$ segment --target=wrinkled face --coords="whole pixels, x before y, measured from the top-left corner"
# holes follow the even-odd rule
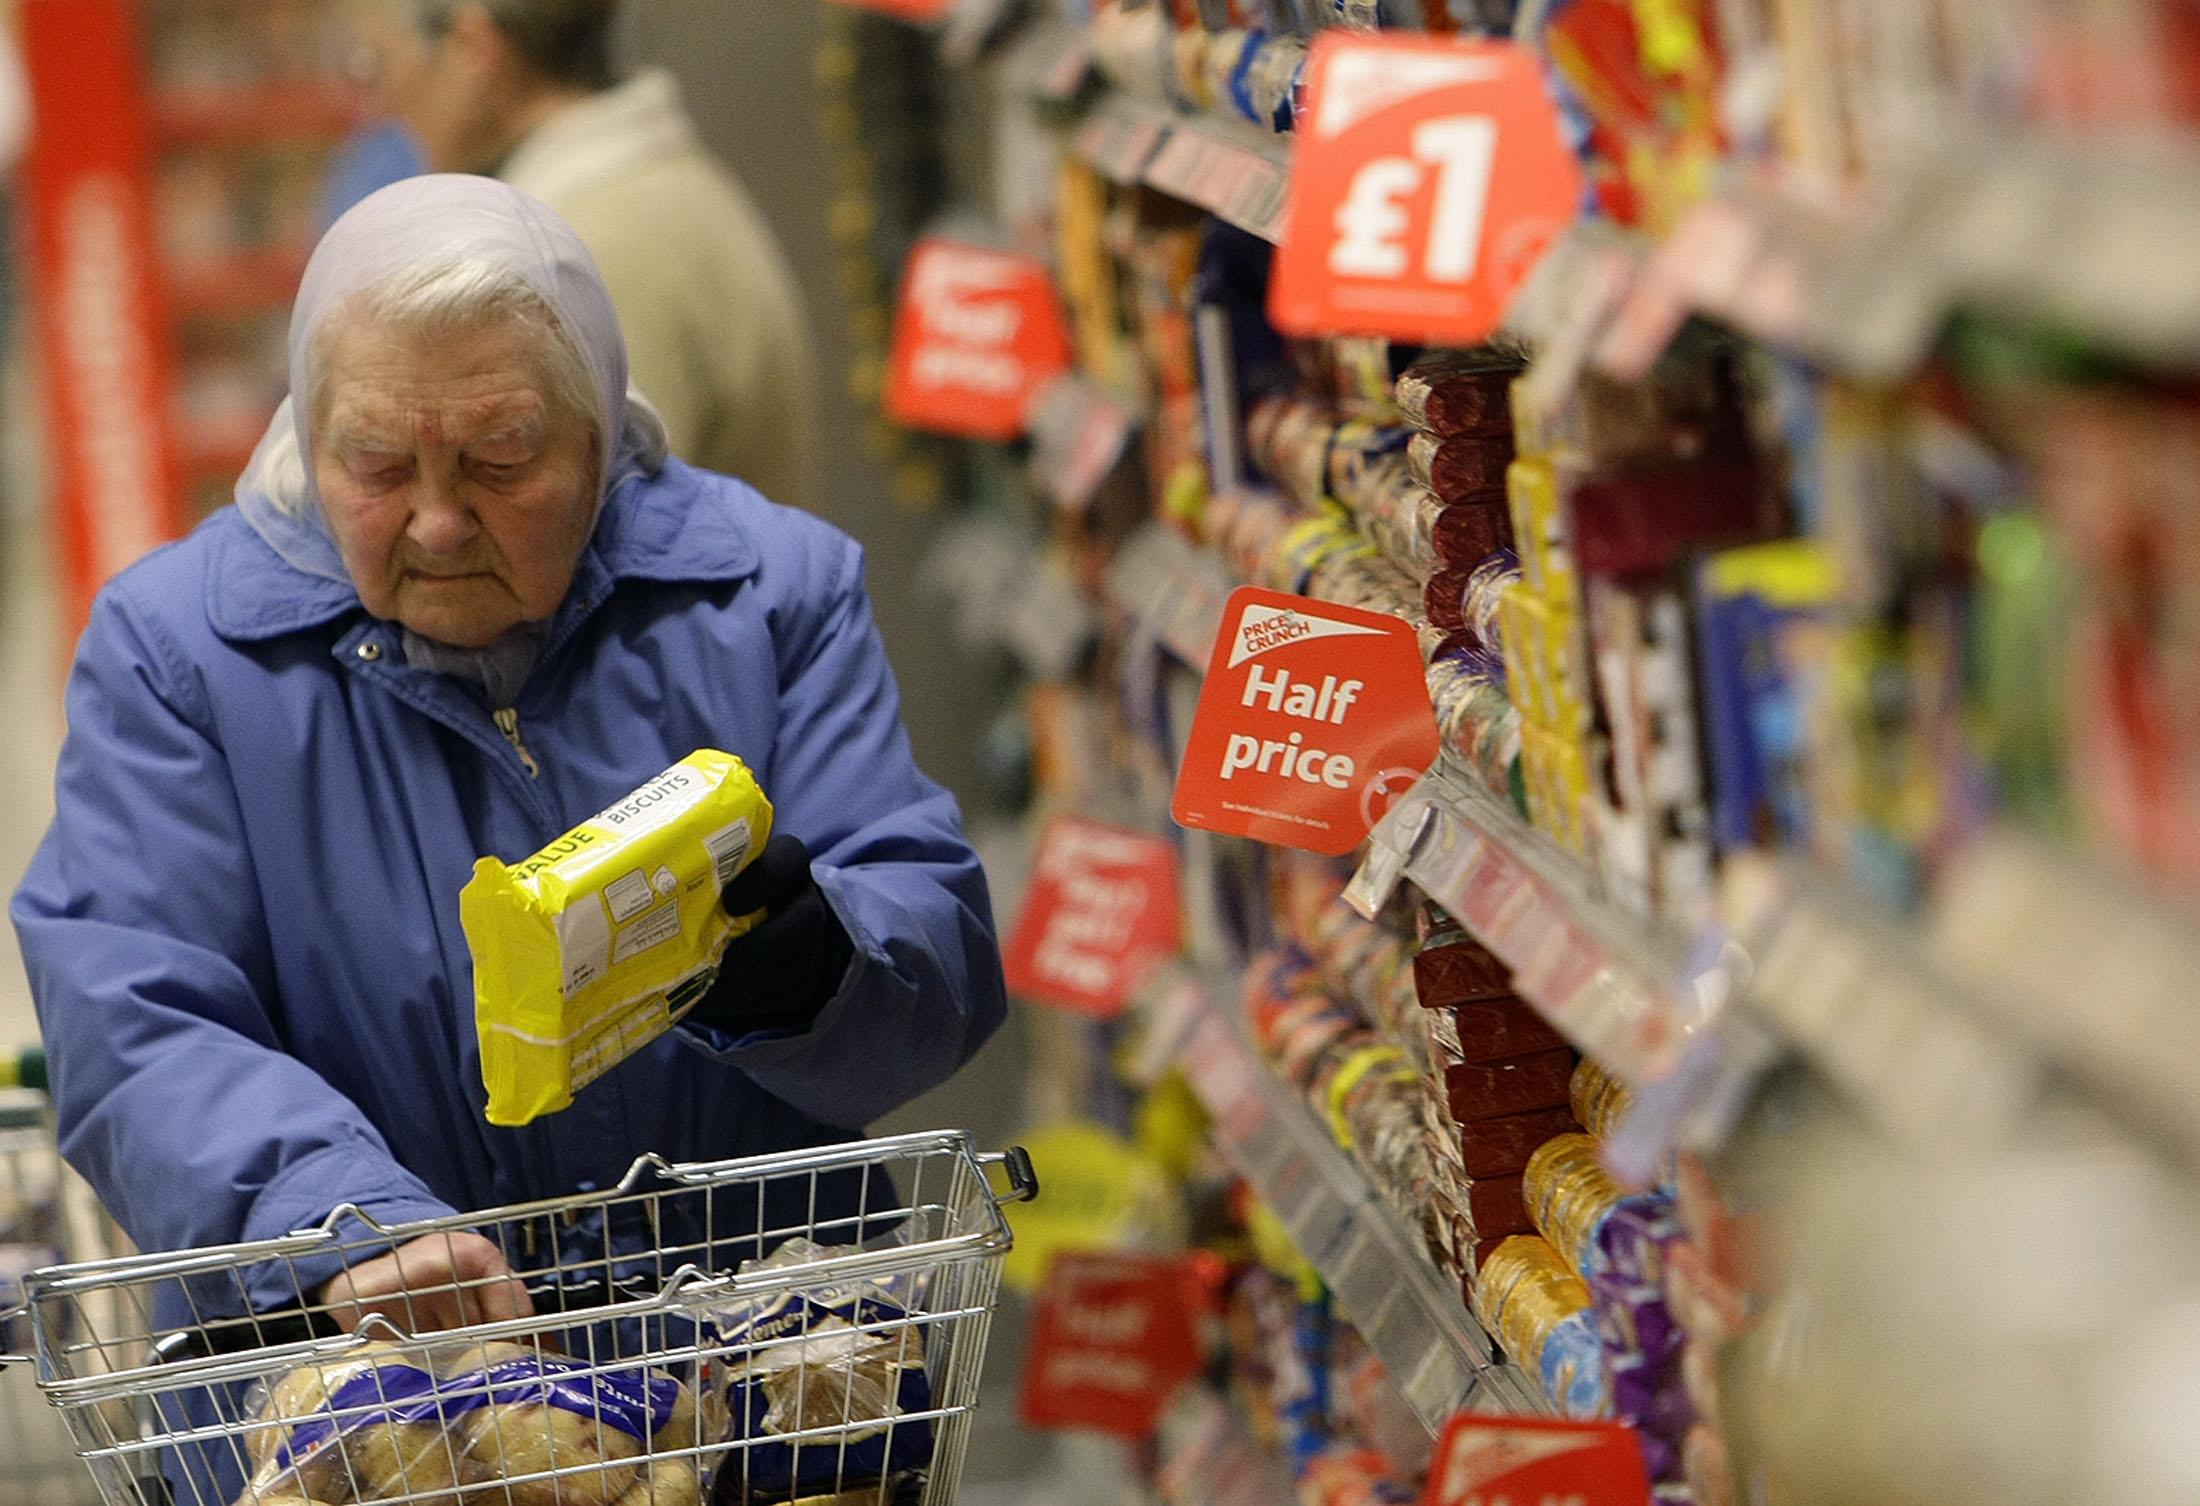
[[[547,619],[564,599],[593,526],[599,466],[594,425],[554,403],[536,326],[522,319],[496,319],[432,339],[378,322],[340,316],[327,335],[310,442],[314,480],[343,562],[368,611],[430,638],[461,647],[485,647],[519,624]]]

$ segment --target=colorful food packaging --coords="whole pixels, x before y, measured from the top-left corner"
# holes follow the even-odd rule
[[[712,984],[726,943],[751,928],[758,917],[731,918],[720,905],[721,890],[769,840],[773,810],[745,764],[731,754],[701,749],[518,864],[482,857],[460,897],[460,916],[474,961],[476,1016],[490,1124],[515,1127],[570,1106],[577,1091],[672,1028]]]
[[[727,1452],[717,1467],[711,1500],[719,1506],[844,1493],[864,1481],[864,1499],[887,1493],[883,1482],[930,1464],[933,1448],[932,1391],[927,1371],[923,1328],[889,1285],[859,1280],[841,1285],[775,1293],[713,1312],[710,1319],[728,1355],[718,1363],[715,1387],[725,1407]],[[839,1253],[798,1237],[763,1259],[742,1264],[746,1276],[813,1263]]]
[[[1416,363],[1400,376],[1396,389],[1399,407],[1415,427],[1446,437],[1474,434],[1511,434],[1509,389],[1522,364],[1511,356],[1481,351],[1438,354]]]
[[[1554,1136],[1568,1132],[1574,1124],[1570,1112],[1562,1108],[1547,1108],[1520,1114],[1480,1120],[1462,1126],[1460,1136],[1463,1160],[1467,1174],[1474,1177],[1495,1177],[1523,1173],[1535,1151]]]
[[[1444,1071],[1448,1099],[1453,1115],[1462,1125],[1564,1105],[1575,1060],[1570,1050],[1556,1050],[1493,1063],[1451,1065]]]
[[[1512,434],[1508,431],[1447,437],[1423,431],[1414,434],[1406,446],[1407,468],[1416,481],[1445,503],[1457,503],[1504,490],[1507,471],[1515,455]]]
[[[697,1447],[697,1413],[687,1387],[668,1375],[635,1367],[604,1367],[513,1342],[431,1347],[368,1344],[351,1356],[305,1362],[246,1403],[255,1422],[244,1443],[256,1470],[244,1500],[300,1500],[328,1505],[408,1498],[509,1481],[496,1492],[520,1506],[622,1506],[650,1500],[692,1506],[700,1499],[700,1470],[693,1455],[653,1460],[652,1455]]]

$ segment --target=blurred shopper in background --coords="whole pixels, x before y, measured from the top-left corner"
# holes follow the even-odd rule
[[[384,107],[412,135],[433,170],[494,174],[546,202],[579,232],[611,290],[630,348],[634,380],[663,416],[674,452],[698,466],[746,479],[777,502],[813,506],[817,451],[814,350],[795,275],[760,212],[732,174],[705,149],[672,77],[655,70],[622,80],[613,65],[613,37],[621,0],[363,0],[358,18]]]

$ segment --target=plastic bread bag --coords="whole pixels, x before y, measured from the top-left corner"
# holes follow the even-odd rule
[[[711,1313],[717,1344],[713,1386],[724,1405],[726,1450],[718,1462],[711,1500],[721,1503],[775,1503],[808,1498],[891,1501],[894,1478],[929,1466],[933,1450],[932,1393],[921,1326],[891,1287],[876,1281],[771,1294]],[[846,1252],[796,1237],[763,1259],[742,1264],[742,1274],[804,1266]]]
[[[596,1366],[523,1344],[491,1343],[429,1347],[375,1344],[343,1357],[302,1363],[246,1404],[255,1422],[245,1441],[255,1473],[239,1503],[310,1503],[333,1506],[356,1502],[495,1500],[507,1506],[696,1506],[701,1482],[692,1454],[699,1434],[693,1398],[679,1379],[635,1366]]]
[[[697,751],[516,865],[483,857],[461,895],[461,919],[474,962],[476,1014],[489,1123],[514,1128],[570,1106],[577,1091],[669,1030],[709,987],[726,944],[755,923],[755,917],[729,918],[718,901],[723,887],[766,845],[773,810],[744,763],[731,755],[707,749]]]

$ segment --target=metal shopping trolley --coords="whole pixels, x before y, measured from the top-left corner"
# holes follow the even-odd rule
[[[850,1506],[949,1506],[957,1491],[1009,1230],[1003,1207],[1038,1193],[1026,1153],[976,1154],[962,1134],[941,1131],[702,1165],[640,1158],[615,1189],[388,1228],[347,1206],[316,1230],[252,1245],[92,1262],[35,1271],[24,1282],[39,1391],[66,1424],[106,1506],[301,1506],[365,1501],[442,1506],[769,1506],[798,1501]],[[340,1278],[317,1299],[269,1307],[269,1291],[313,1292],[330,1272],[395,1249],[456,1258],[473,1237],[494,1241],[512,1275],[465,1277],[368,1304]],[[516,1285],[533,1315],[467,1322],[508,1308]],[[462,1326],[433,1331],[429,1310],[455,1310]]]
[[[84,1239],[70,1237],[76,1222],[65,1205],[68,1181],[55,1144],[47,1101],[37,1087],[43,1074],[22,1072],[21,1065],[38,1066],[36,1056],[0,1060],[0,1081],[34,1084],[0,1088],[0,1353],[29,1342],[28,1313],[7,1317],[22,1301],[22,1285],[29,1272],[75,1253],[110,1253],[110,1248],[88,1251]],[[77,1460],[65,1420],[42,1402],[27,1368],[0,1372],[0,1506],[95,1506],[99,1495]]]

